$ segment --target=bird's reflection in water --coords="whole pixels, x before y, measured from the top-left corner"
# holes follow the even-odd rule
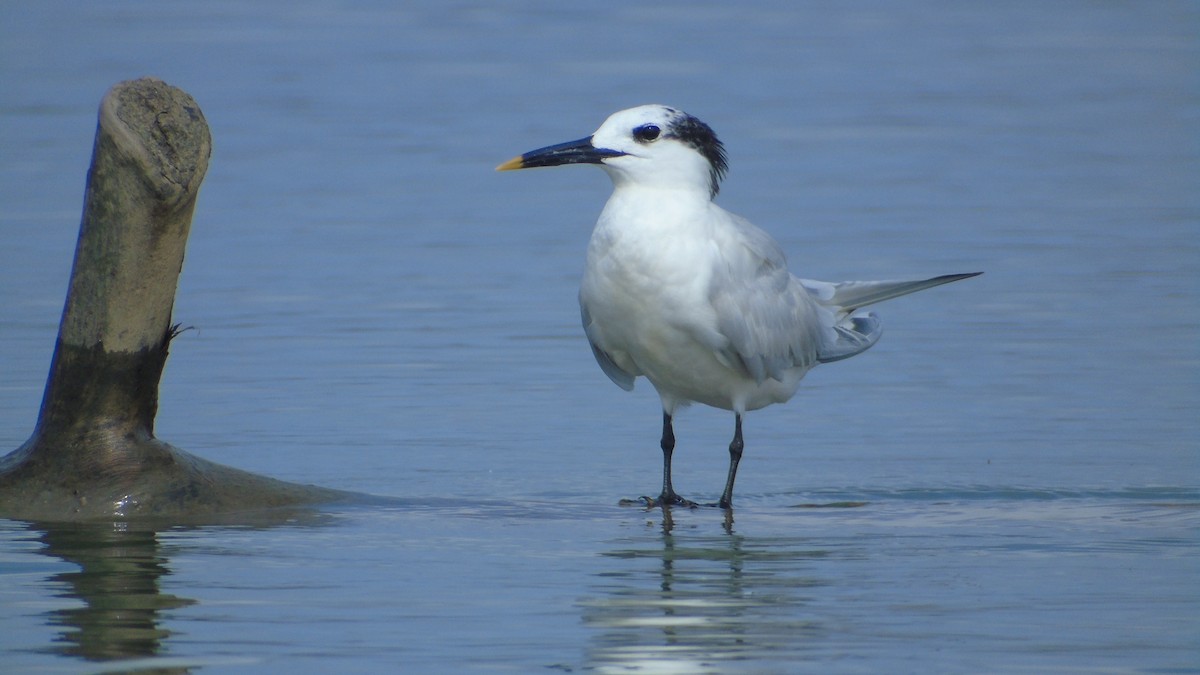
[[[52,611],[47,623],[61,628],[61,634],[52,651],[93,661],[112,661],[158,655],[171,632],[161,626],[161,612],[193,604],[191,600],[160,591],[160,580],[169,573],[167,562],[161,553],[156,530],[123,522],[43,525],[33,528],[40,531],[45,554],[79,566],[78,570],[56,574],[48,580],[59,587],[58,597],[79,600],[79,606]]]
[[[823,629],[812,613],[805,613],[806,591],[821,583],[809,571],[812,562],[828,555],[801,538],[752,539],[733,531],[731,513],[726,513],[725,534],[707,534],[691,529],[681,532],[669,507],[662,510],[661,534],[626,539],[622,546],[603,555],[619,562],[598,575],[593,596],[582,601],[584,623],[596,630],[588,660],[599,672],[724,672],[741,659],[770,660],[773,653],[782,661],[800,659],[807,640]]]

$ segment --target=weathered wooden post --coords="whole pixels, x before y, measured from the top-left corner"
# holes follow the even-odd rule
[[[211,148],[209,129],[195,100],[186,93],[157,79],[147,78],[116,84],[103,98],[73,269],[59,333],[37,425],[29,441],[0,461],[0,517],[34,520],[62,520],[142,516],[189,517],[335,499],[341,493],[262,477],[196,458],[153,437],[159,384],[174,329],[171,324],[173,303],[198,190],[206,172]]]

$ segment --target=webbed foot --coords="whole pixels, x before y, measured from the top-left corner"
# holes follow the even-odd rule
[[[660,494],[658,498],[652,498],[647,496],[643,496],[637,499],[623,499],[618,503],[623,506],[643,505],[648,509],[656,507],[667,507],[676,506],[694,509],[700,505],[690,500],[683,498],[673,492]]]

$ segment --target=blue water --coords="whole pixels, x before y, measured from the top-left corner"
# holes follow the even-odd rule
[[[226,672],[1200,672],[1200,130],[1200,11],[1194,3],[862,3],[485,4],[429,2],[0,3],[0,453],[23,443],[35,421],[65,293],[99,99],[115,81],[154,74],[196,96],[214,133],[214,155],[197,209],[176,303],[176,320],[194,328],[175,340],[163,383],[157,435],[195,455],[268,475],[381,496],[381,500],[221,525],[117,523],[67,527],[0,521],[0,670],[16,672],[177,671]],[[774,233],[799,275],[821,279],[890,278],[985,270],[984,276],[880,306],[886,337],[866,355],[814,370],[790,404],[750,414],[732,522],[716,509],[664,512],[617,506],[618,499],[657,492],[659,405],[649,386],[622,393],[596,367],[579,328],[575,295],[589,230],[610,188],[602,173],[588,167],[496,174],[492,167],[524,150],[589,134],[612,110],[653,101],[679,106],[712,124],[728,147],[732,168],[719,201]],[[691,499],[716,500],[722,486],[732,419],[699,406],[677,418],[676,488]]]

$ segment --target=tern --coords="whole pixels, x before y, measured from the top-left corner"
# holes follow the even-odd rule
[[[595,164],[607,171],[614,188],[591,235],[579,297],[584,330],[599,367],[617,386],[631,391],[638,376],[646,377],[662,399],[662,490],[657,499],[642,497],[648,505],[697,505],[675,493],[670,475],[675,442],[672,419],[679,408],[695,402],[735,412],[735,425],[726,484],[717,506],[730,510],[737,470],[744,451],[742,424],[745,413],[791,399],[804,375],[815,366],[858,355],[879,341],[882,324],[875,313],[857,313],[865,306],[980,274],[949,274],[916,281],[870,281],[824,282],[798,278],[789,272],[783,250],[767,232],[713,203],[728,168],[725,149],[709,125],[678,109],[661,105],[646,105],[613,113],[591,136],[530,151],[496,167],[501,171],[572,164]]]

